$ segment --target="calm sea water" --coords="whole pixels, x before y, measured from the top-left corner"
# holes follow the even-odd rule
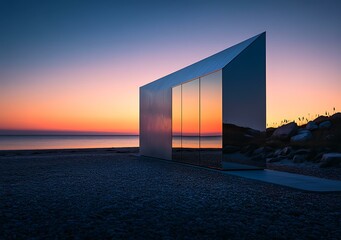
[[[47,149],[60,149],[83,148],[99,148],[122,147],[139,147],[139,136],[106,136],[102,135],[80,136],[46,136],[36,135],[34,136],[0,136],[0,150],[24,150]]]
[[[119,136],[111,135],[107,136],[103,135],[92,135],[80,136],[70,135],[66,136],[56,135],[51,136],[47,135],[14,136],[0,136],[0,150],[25,150],[48,149],[63,149],[86,148],[100,148],[123,147],[139,147],[139,136]],[[221,137],[202,137],[200,140],[200,147],[213,148],[221,147]],[[197,148],[199,143],[199,137],[183,137],[182,142],[186,147],[192,147]],[[173,146],[180,146],[181,142],[180,136],[173,139]]]

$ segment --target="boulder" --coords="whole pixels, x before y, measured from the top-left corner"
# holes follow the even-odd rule
[[[281,155],[285,156],[289,155],[292,151],[292,148],[290,146],[286,146],[288,147],[283,148],[281,152]]]
[[[267,141],[265,142],[267,146],[271,146],[269,147],[277,149],[278,147],[282,147],[283,145],[283,141],[279,140],[281,139],[276,139],[270,138],[265,140]]]
[[[291,122],[276,129],[272,135],[273,138],[276,138],[284,140],[288,139],[296,133],[297,131],[298,126],[297,125],[295,122]]]
[[[318,126],[315,122],[311,121],[307,123],[306,128],[306,129],[311,131],[314,130],[318,129]]]
[[[276,150],[275,150],[273,155],[276,156],[277,156],[281,155],[282,149],[278,149]]]
[[[267,138],[271,136],[272,136],[273,132],[277,129],[276,128],[270,127],[271,128],[267,128],[266,131],[266,136]]]
[[[314,158],[313,157],[312,162],[318,163],[321,162],[322,157],[324,153],[323,152],[319,152],[321,153],[316,154]]]
[[[267,157],[266,162],[269,163],[279,162],[285,159],[285,157],[279,156],[280,157],[276,157],[268,158]]]
[[[327,116],[320,116],[318,117],[312,121],[318,124],[329,119],[328,118]]]
[[[341,153],[326,153],[324,154],[323,155],[320,163],[320,167],[323,168],[327,167],[340,166],[341,164]]]
[[[310,140],[311,138],[312,140],[312,135],[310,131],[308,130],[305,131],[307,132],[302,132],[297,135],[296,135],[292,137],[291,138],[291,142],[305,142]]]
[[[306,155],[310,153],[311,151],[308,149],[299,149],[295,151],[294,154],[297,155]]]
[[[298,130],[296,135],[303,133],[311,133],[311,131],[307,129],[300,129]]]
[[[319,124],[319,128],[322,129],[329,129],[330,128],[332,124],[331,121],[327,120],[327,121],[322,122]]]
[[[296,163],[301,163],[305,161],[306,161],[306,157],[308,156],[300,154],[299,155],[295,155],[293,158],[293,162]]]
[[[334,114],[329,118],[334,121],[341,120],[341,112],[339,112]]]

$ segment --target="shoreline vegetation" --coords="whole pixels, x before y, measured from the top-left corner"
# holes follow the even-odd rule
[[[340,112],[336,112],[336,108],[334,106],[332,109],[332,112],[326,111],[322,114],[312,114],[308,113],[304,116],[300,116],[295,118],[296,119],[284,119],[279,122],[271,122],[266,124],[266,127],[269,128],[277,128],[288,123],[293,122],[297,123],[299,126],[304,125],[311,121],[313,121],[318,118],[321,117],[331,117],[331,116],[336,114]]]

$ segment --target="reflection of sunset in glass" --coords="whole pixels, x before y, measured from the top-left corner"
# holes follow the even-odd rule
[[[200,148],[222,148],[222,84],[222,74],[221,70],[216,72],[200,78],[200,137]],[[204,136],[220,136],[214,138]]]
[[[173,135],[180,135],[181,133],[181,85],[173,88],[172,89],[172,129]]]
[[[181,84],[180,86],[174,87],[172,90],[172,136],[173,134],[172,143],[172,147],[181,147]]]
[[[222,142],[222,75],[221,71],[217,71],[217,72],[204,76],[199,79],[193,80],[172,88],[172,147],[195,148],[222,148]]]
[[[199,79],[197,79],[184,84],[182,84],[182,135],[185,136],[199,136]]]
[[[221,70],[216,72],[200,78],[200,136],[218,136],[222,135],[222,81]]]
[[[182,85],[182,143],[182,148],[199,148],[199,90],[199,78],[186,83]]]

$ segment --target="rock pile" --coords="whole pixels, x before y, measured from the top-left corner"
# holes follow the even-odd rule
[[[330,117],[321,116],[312,121],[309,122],[305,125],[299,126],[294,122],[289,123],[278,128],[269,130],[273,134],[267,134],[266,142],[262,152],[258,152],[257,154],[263,154],[266,158],[268,162],[278,162],[284,159],[291,159],[294,163],[311,162],[318,163],[320,167],[341,167],[341,113],[337,113]]]

